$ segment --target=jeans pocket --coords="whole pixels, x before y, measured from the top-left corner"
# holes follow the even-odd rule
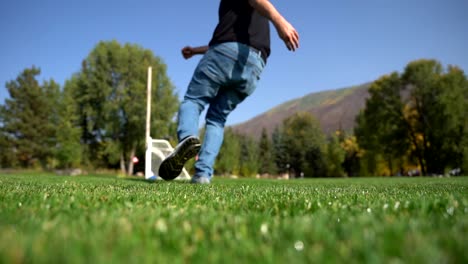
[[[262,71],[259,67],[254,66],[252,70],[252,74],[255,78],[256,76],[257,81],[261,79],[260,78]]]
[[[261,68],[260,68],[255,65],[253,65],[249,64],[249,66],[246,72],[247,72],[247,76],[248,75],[246,79],[247,81],[245,89],[245,91],[247,95],[251,95],[255,90],[258,82],[260,80],[260,76],[262,71]]]

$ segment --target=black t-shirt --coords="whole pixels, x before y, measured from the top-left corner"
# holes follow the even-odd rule
[[[239,42],[250,46],[260,51],[265,62],[270,54],[270,37],[269,20],[261,15],[249,4],[247,0],[222,0],[219,9],[219,22],[213,34],[213,36],[209,44],[210,46],[216,44],[227,42]]]

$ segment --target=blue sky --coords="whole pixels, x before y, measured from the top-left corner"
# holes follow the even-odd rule
[[[468,1],[464,0],[295,0],[283,1],[275,0],[273,4],[296,28],[300,35],[300,49],[294,53],[288,51],[272,29],[272,54],[255,93],[236,109],[228,119],[228,125],[243,122],[281,103],[313,92],[340,88],[369,82],[392,71],[402,71],[407,63],[415,59],[426,58],[438,59],[443,65],[457,65],[468,73]],[[208,43],[217,22],[217,12],[219,1],[195,1],[179,0],[161,1],[135,0],[131,1],[115,0],[40,0],[7,0],[0,2],[0,104],[8,95],[5,83],[16,78],[22,70],[33,65],[42,68],[41,81],[52,78],[62,85],[74,73],[79,71],[81,62],[99,41],[114,39],[122,43],[135,43],[151,50],[168,64],[168,74],[176,88],[179,96],[183,96],[199,57],[186,61],[180,56],[180,49],[186,45],[203,45]]]

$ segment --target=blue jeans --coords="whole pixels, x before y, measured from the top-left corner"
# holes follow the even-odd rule
[[[199,129],[199,116],[208,104],[209,106],[206,117],[205,133],[198,159],[195,164],[195,177],[206,177],[211,178],[213,174],[213,166],[223,141],[225,123],[228,116],[244,99],[253,93],[265,64],[259,52],[248,46],[237,42],[230,42],[211,46],[199,63],[194,73],[178,113],[178,137],[179,141],[190,135],[198,135]]]

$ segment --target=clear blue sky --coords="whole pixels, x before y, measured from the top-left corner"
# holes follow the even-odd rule
[[[285,1],[274,0],[276,7],[296,28],[300,35],[300,49],[295,53],[288,52],[272,29],[272,53],[256,92],[229,117],[228,124],[236,124],[247,120],[283,102],[314,92],[356,85],[371,81],[392,71],[401,71],[409,61],[422,58],[434,58],[446,65],[457,65],[468,73],[468,0],[331,0],[313,1],[307,0]],[[62,85],[74,73],[79,71],[81,62],[99,41],[115,39],[122,43],[136,43],[151,50],[168,64],[168,74],[182,98],[199,58],[186,61],[180,56],[180,49],[186,45],[203,45],[208,43],[217,22],[217,12],[219,1],[155,0],[112,0],[73,0],[9,0],[0,2],[0,104],[8,94],[4,83],[15,78],[24,68],[36,65],[42,69],[41,81],[52,78]]]

